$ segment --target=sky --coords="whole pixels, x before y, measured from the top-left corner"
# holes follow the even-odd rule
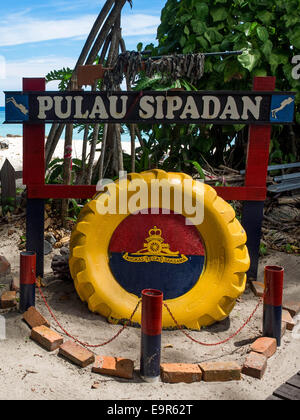
[[[72,68],[75,64],[91,28],[105,1],[99,0],[14,0],[13,2],[7,1],[1,3],[0,48],[0,106],[4,106],[4,98],[3,91],[22,90],[22,77],[44,77],[49,71],[66,67]],[[166,0],[133,0],[133,9],[127,2],[122,13],[122,31],[127,50],[134,50],[139,42],[146,44],[151,42],[156,43],[156,36],[157,28],[160,23],[161,9],[165,6]]]

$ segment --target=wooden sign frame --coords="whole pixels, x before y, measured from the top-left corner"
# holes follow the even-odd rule
[[[44,272],[44,200],[50,198],[57,199],[72,198],[89,199],[96,193],[96,185],[45,185],[45,123],[25,123],[23,127],[23,182],[27,187],[27,220],[26,247],[28,251],[35,251],[37,255],[37,275],[43,276]],[[251,260],[251,265],[248,275],[253,278],[257,277],[257,272],[264,203],[266,196],[266,183],[271,133],[271,122],[261,125],[250,124],[246,164],[245,185],[241,187],[214,187],[218,194],[225,200],[244,200],[242,220],[242,224],[246,231],[248,238],[247,244]],[[255,92],[271,92],[275,90],[276,77],[255,77],[253,88]],[[23,92],[45,92],[45,78],[23,78]]]
[[[114,123],[137,124],[141,123],[158,124],[217,124],[221,125],[232,124],[260,125],[271,124],[293,124],[295,103],[295,92],[253,91],[182,91],[170,90],[168,91],[125,91],[115,92],[101,91],[93,92],[79,91],[57,92],[48,91],[34,92],[5,92],[6,100],[6,123],[38,124],[43,123]]]

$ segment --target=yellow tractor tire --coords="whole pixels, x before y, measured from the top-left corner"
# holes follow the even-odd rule
[[[246,280],[246,273],[249,268],[250,261],[246,245],[246,233],[235,216],[235,211],[229,204],[219,197],[214,189],[206,184],[202,184],[204,189],[204,217],[203,222],[195,226],[204,244],[205,252],[205,263],[203,269],[192,288],[180,296],[165,300],[179,325],[192,329],[198,330],[203,326],[207,326],[224,319],[230,314],[238,297],[244,292]],[[107,318],[109,322],[115,323],[122,322],[129,319],[140,297],[136,294],[129,292],[117,281],[111,269],[109,252],[111,239],[116,229],[128,217],[137,217],[129,214],[100,214],[97,210],[97,201],[105,192],[97,194],[82,210],[77,223],[72,233],[70,245],[70,270],[78,294],[82,301],[87,302],[90,310]],[[115,193],[119,198],[123,188],[127,189],[130,181],[134,179],[143,179],[149,186],[152,180],[164,180],[172,186],[181,185],[185,179],[191,179],[188,175],[181,173],[168,173],[161,170],[151,170],[137,174],[128,174],[126,182],[116,181]],[[175,324],[164,306],[163,311],[163,328],[175,328]],[[139,308],[131,321],[136,324],[141,324],[141,308]],[[199,182],[191,180],[190,196],[196,198],[195,191]],[[174,203],[171,199],[170,210],[174,212]],[[161,196],[158,207],[162,208]],[[188,217],[183,211],[181,216]]]

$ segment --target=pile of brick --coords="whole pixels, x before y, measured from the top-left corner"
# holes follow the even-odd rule
[[[196,364],[177,363],[161,364],[161,378],[163,382],[172,383],[177,383],[182,382],[187,383],[198,382],[202,380],[206,382],[216,382],[235,381],[241,379],[241,366],[233,361],[225,361],[223,362],[217,361],[215,362],[208,362]]]
[[[169,383],[188,383],[204,381],[207,382],[214,382],[237,381],[241,379],[242,374],[259,379],[263,377],[267,367],[267,360],[275,354],[277,347],[275,338],[263,337],[259,337],[250,347],[250,351],[242,367],[234,361],[220,361],[206,362],[194,364],[180,363],[167,363],[161,364],[161,381]],[[129,359],[119,357],[103,356],[96,355],[91,351],[77,343],[69,340],[65,342],[62,336],[50,328],[50,322],[33,307],[23,314],[24,321],[28,324],[31,329],[31,339],[49,351],[59,350],[57,355],[82,368],[84,368],[92,364],[92,372],[104,375],[114,376],[126,379],[132,379],[134,370],[134,362]],[[283,325],[282,334],[288,329],[292,330],[295,324],[292,317],[296,315],[300,312],[300,304],[295,303],[285,303],[285,309],[283,313]],[[98,388],[94,383],[93,388]]]
[[[268,359],[274,355],[277,349],[277,344],[275,338],[264,337],[260,337],[252,344],[250,348],[250,352],[247,356],[242,369],[242,373],[248,376],[255,378],[260,379],[264,376],[267,366]],[[281,337],[285,334],[286,330],[292,331],[297,322],[293,319],[300,311],[300,302],[290,301],[286,301],[283,303]]]
[[[32,306],[22,317],[31,328],[31,339],[36,342],[48,351],[54,351],[58,349],[58,355],[83,368],[93,364],[92,368],[92,372],[104,375],[115,376],[127,379],[133,379],[134,363],[131,359],[107,356],[98,356],[89,350],[75,342],[69,340],[65,342],[62,336],[55,331],[51,330],[49,322]],[[175,364],[161,364],[161,375],[162,381],[171,383],[184,382],[189,383],[203,380],[208,382],[217,381],[241,380],[241,368],[236,362],[208,362],[210,363],[192,364],[187,364],[183,363]]]
[[[133,379],[134,362],[128,359],[108,356],[97,356],[89,350],[75,342],[70,340],[64,342],[63,337],[55,331],[51,329],[49,321],[41,314],[37,311],[35,307],[30,307],[23,315],[23,319],[31,329],[31,333],[30,338],[47,350],[51,352],[57,350],[59,356],[83,368],[93,364],[92,371],[96,373],[129,379]]]

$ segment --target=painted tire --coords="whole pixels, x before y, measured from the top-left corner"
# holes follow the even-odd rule
[[[221,198],[217,196],[216,191],[204,183],[204,219],[201,224],[192,226],[202,240],[205,248],[205,262],[196,279],[192,280],[187,290],[166,298],[165,300],[178,323],[188,328],[198,330],[203,326],[207,326],[226,318],[234,307],[236,300],[244,291],[246,280],[246,273],[249,268],[250,262],[246,242],[246,233],[236,218],[233,208]],[[138,215],[120,214],[101,215],[96,211],[97,199],[101,196],[100,192],[83,208],[77,224],[72,233],[70,247],[70,270],[78,294],[82,301],[87,302],[90,310],[100,314],[107,318],[109,322],[116,323],[129,319],[140,297],[139,293],[135,293],[126,286],[122,286],[113,274],[115,265],[111,262],[115,244],[123,241],[114,241],[114,233],[119,230],[121,236],[123,224],[132,218],[138,222]],[[187,175],[180,173],[169,173],[159,170],[153,170],[137,174],[128,174],[126,186],[130,180],[138,178],[146,181],[148,185],[155,179],[164,179],[173,186],[183,183],[184,179],[192,179]],[[153,226],[158,230],[152,232],[147,241],[152,244],[149,249],[161,251],[161,234],[163,229]],[[165,308],[163,308],[163,328],[175,328],[174,322]],[[141,316],[141,308],[133,316],[133,323],[140,324]],[[196,181],[192,181],[191,196],[195,198]],[[121,185],[117,182],[116,195],[121,194]],[[140,284],[141,288],[150,288],[149,284]],[[122,258],[128,256],[133,254],[123,253]],[[186,216],[183,211],[177,218]],[[163,207],[160,198],[159,207]],[[182,255],[180,263],[185,261]],[[176,251],[171,243],[171,250]],[[153,262],[158,266],[160,262]],[[187,242],[187,248],[191,247]],[[188,258],[192,261],[192,256]]]

